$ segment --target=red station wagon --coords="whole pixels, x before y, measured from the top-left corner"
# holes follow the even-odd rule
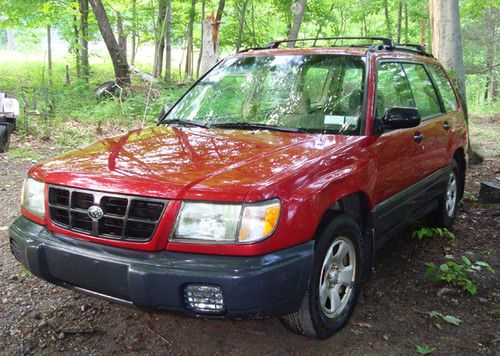
[[[435,224],[446,227],[452,225],[463,192],[467,157],[467,127],[460,101],[441,64],[418,45],[395,45],[389,38],[362,38],[372,45],[330,46],[307,48],[279,48],[285,41],[274,42],[267,47],[251,49],[224,59],[193,86],[160,120],[158,126],[131,131],[32,166],[23,187],[21,216],[9,227],[11,252],[31,273],[58,285],[127,305],[188,313],[200,317],[249,318],[278,315],[290,330],[306,335],[325,339],[344,326],[353,312],[361,286],[372,270],[374,253],[398,230],[431,213]],[[356,40],[360,38],[328,38],[320,40]]]

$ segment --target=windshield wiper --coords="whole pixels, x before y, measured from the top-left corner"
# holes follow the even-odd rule
[[[302,133],[306,131],[296,128],[292,128],[273,125],[269,125],[256,123],[242,122],[228,122],[226,123],[216,123],[211,125],[212,127],[223,128],[246,129],[254,129],[267,130],[287,132]]]
[[[172,125],[187,126],[200,127],[205,128],[209,128],[209,126],[205,124],[194,122],[195,121],[176,119],[172,119],[174,120],[164,120],[160,123],[163,125]]]

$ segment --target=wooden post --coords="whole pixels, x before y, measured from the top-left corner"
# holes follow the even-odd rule
[[[51,40],[51,27],[49,24],[47,27],[47,43],[48,63],[48,85],[51,89],[53,85],[52,59]]]

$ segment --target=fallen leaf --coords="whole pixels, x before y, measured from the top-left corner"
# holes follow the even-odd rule
[[[443,320],[451,324],[458,326],[462,322],[461,319],[458,318],[450,315],[446,315],[442,317]]]

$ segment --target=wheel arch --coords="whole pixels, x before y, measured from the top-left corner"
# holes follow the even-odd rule
[[[345,214],[353,218],[359,224],[363,240],[363,267],[362,278],[364,282],[369,279],[374,260],[374,239],[371,216],[371,203],[369,197],[365,192],[359,191],[344,196],[336,201],[326,210],[321,219],[313,239],[316,240],[328,226],[331,221],[337,216]]]

